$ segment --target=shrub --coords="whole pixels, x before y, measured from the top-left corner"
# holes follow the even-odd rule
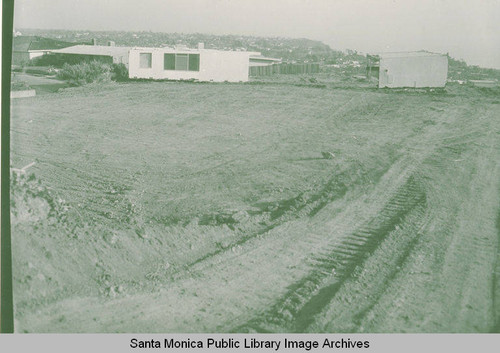
[[[82,62],[78,64],[70,65],[66,63],[58,73],[57,77],[63,80],[65,80],[72,85],[79,86],[90,83],[97,82],[103,82],[110,81],[112,76],[112,69],[110,65],[96,61],[92,61],[90,62]]]
[[[113,64],[112,67],[112,80],[119,82],[126,81],[129,79],[128,70],[126,66],[122,63],[118,64]]]
[[[24,72],[31,74],[40,75],[50,75],[54,73],[54,68],[50,67],[29,67],[29,66],[24,69]]]

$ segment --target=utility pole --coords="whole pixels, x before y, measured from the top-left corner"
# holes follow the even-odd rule
[[[13,24],[13,18],[14,0],[2,0],[2,74],[1,97],[1,165],[0,188],[1,210],[0,227],[1,231],[0,254],[0,333],[10,333],[14,332],[13,314],[12,271],[11,237],[10,230],[10,99],[12,44]]]

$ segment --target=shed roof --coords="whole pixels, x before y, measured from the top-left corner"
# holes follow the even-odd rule
[[[120,56],[127,55],[131,47],[106,46],[88,45],[77,45],[69,47],[52,51],[53,53],[72,54],[88,55],[105,56]]]

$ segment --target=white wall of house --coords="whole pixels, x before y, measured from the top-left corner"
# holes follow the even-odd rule
[[[379,88],[387,87],[391,88],[404,87],[424,88],[429,87],[444,87],[447,81],[448,65],[448,56],[432,54],[430,55],[406,56],[401,56],[387,57],[381,56],[380,60],[379,79]]]
[[[30,60],[34,58],[42,56],[46,54],[50,53],[50,50],[30,50],[29,53],[29,58]]]
[[[202,81],[227,82],[244,82],[248,81],[249,67],[249,58],[252,53],[248,52],[226,51],[222,51],[207,49],[189,50],[191,49],[181,49],[177,50],[168,48],[132,48],[129,53],[129,77],[133,78],[187,80],[192,79]],[[188,68],[176,67],[176,69],[166,69],[164,64],[165,54],[178,54],[199,55],[199,65],[198,70],[191,70]],[[150,68],[145,65],[147,60],[141,64],[141,54],[147,54],[148,52],[151,56]]]

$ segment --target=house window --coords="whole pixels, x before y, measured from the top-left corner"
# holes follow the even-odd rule
[[[164,70],[190,71],[199,71],[199,54],[174,54],[168,53],[170,54],[164,54]]]
[[[177,71],[187,71],[188,69],[188,54],[176,54],[175,69]]]
[[[152,66],[152,53],[140,53],[140,68],[151,68]]]
[[[199,54],[189,54],[189,71],[199,71],[199,66],[200,58]]]
[[[175,70],[175,54],[164,54],[164,70]]]

